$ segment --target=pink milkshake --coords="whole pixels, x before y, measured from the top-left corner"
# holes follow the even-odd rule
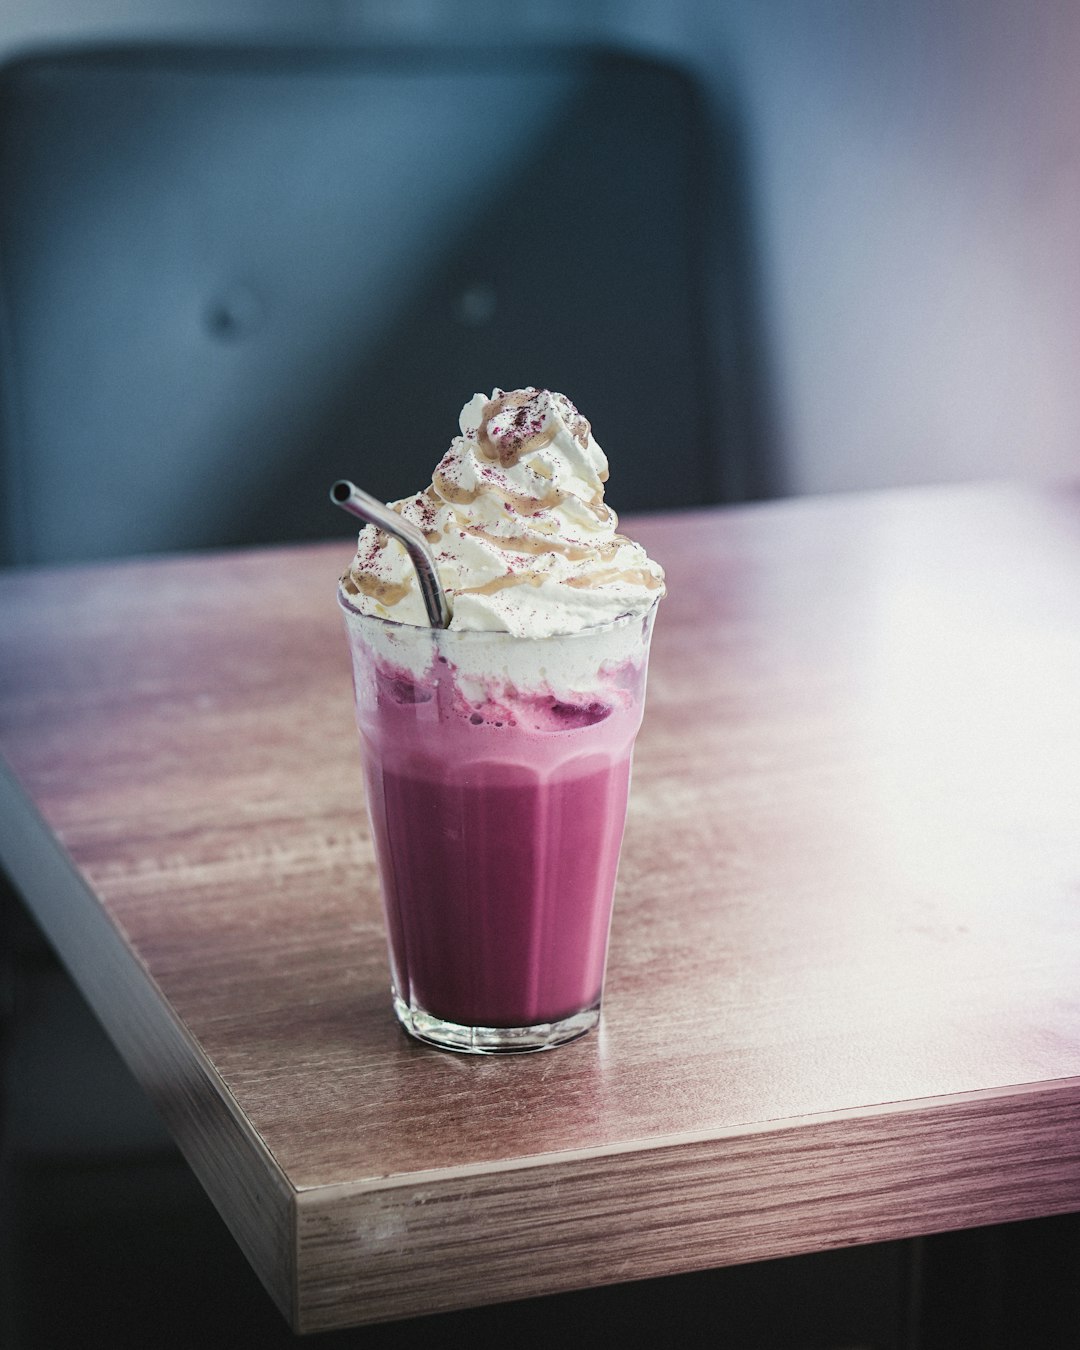
[[[584,1034],[599,1017],[617,867],[626,814],[632,747],[642,716],[649,642],[663,575],[638,547],[614,532],[614,516],[601,500],[606,463],[583,417],[561,396],[527,389],[475,400],[462,413],[462,427],[425,494],[393,505],[431,541],[452,616],[449,628],[431,628],[418,612],[408,564],[394,540],[368,527],[338,591],[350,641],[368,806],[384,895],[395,1012],[410,1034],[445,1048],[477,1052],[542,1049]]]
[[[626,814],[632,745],[642,717],[647,651],[654,609],[602,629],[543,639],[425,629],[394,629],[384,621],[357,615],[346,602],[369,811],[383,886],[397,1015],[414,1034],[465,1049],[534,1048],[587,1031],[598,1017],[618,859]],[[576,667],[571,688],[552,689],[539,667],[552,647],[568,648],[562,664]],[[392,640],[409,651],[409,666],[398,665],[387,649]],[[534,665],[532,686],[520,687],[526,664]],[[500,669],[514,674],[478,676],[474,668]]]

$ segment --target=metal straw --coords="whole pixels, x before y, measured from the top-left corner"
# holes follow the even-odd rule
[[[431,628],[448,628],[451,616],[445,594],[440,583],[434,556],[421,530],[396,512],[347,480],[337,480],[330,490],[330,499],[337,505],[349,513],[395,537],[404,546],[416,570],[421,594]]]

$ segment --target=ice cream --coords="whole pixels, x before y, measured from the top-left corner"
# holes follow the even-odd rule
[[[490,398],[477,393],[461,411],[459,430],[423,493],[390,504],[423,532],[433,549],[452,614],[451,629],[498,631],[536,638],[572,633],[649,609],[664,590],[663,571],[636,543],[617,533],[617,517],[603,500],[608,463],[585,418],[563,394],[530,387],[509,392],[495,389]],[[370,525],[360,531],[356,556],[342,580],[342,589],[359,612],[409,625],[428,625],[413,565],[402,545]]]

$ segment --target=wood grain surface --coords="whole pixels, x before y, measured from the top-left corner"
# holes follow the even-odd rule
[[[411,1043],[394,1023],[335,581],[352,543],[5,574],[0,589],[0,857],[161,1112],[263,1280],[297,1329],[313,1329],[1080,1208],[1080,493],[995,484],[901,491],[624,520],[668,570],[638,751],[600,1029],[580,1042],[542,1055],[496,1060],[452,1056]]]

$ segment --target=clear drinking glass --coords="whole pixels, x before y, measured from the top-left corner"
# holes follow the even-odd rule
[[[413,1036],[444,1048],[476,1053],[539,1050],[579,1037],[595,1025],[599,1016],[617,866],[625,822],[633,744],[642,718],[649,646],[656,608],[572,635],[540,638],[405,626],[358,613],[339,589],[350,645],[368,807],[382,884],[396,1016]]]

